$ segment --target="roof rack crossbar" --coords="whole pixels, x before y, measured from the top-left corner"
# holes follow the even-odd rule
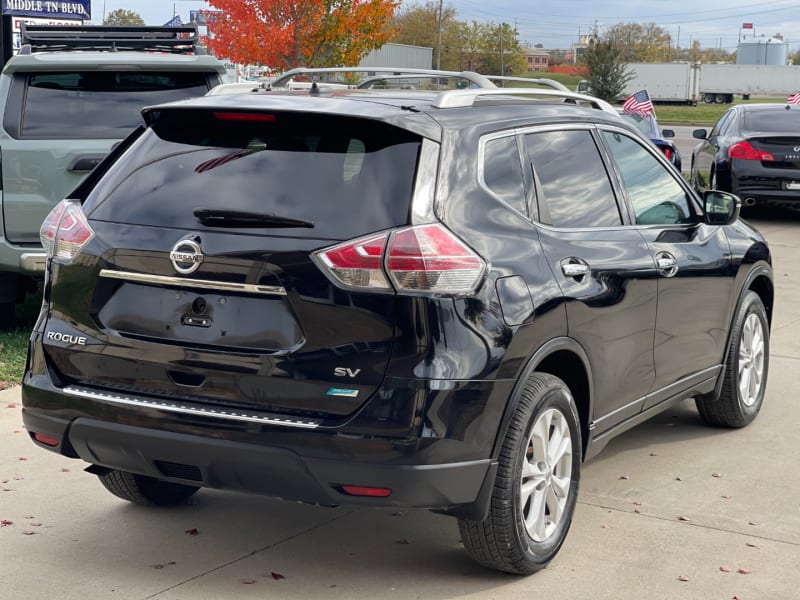
[[[584,102],[599,110],[618,116],[617,112],[611,104],[598,98],[566,91],[524,88],[496,88],[490,89],[454,90],[440,93],[434,101],[433,106],[440,109],[453,108],[460,108],[473,106],[475,101],[480,97],[495,96],[539,96]]]
[[[178,27],[90,26],[66,26],[27,25],[23,22],[21,26],[21,44],[30,46],[32,51],[73,50],[152,50],[179,53],[198,53],[198,45],[199,37],[196,25],[192,24]]]
[[[482,88],[497,88],[486,76],[470,71],[452,71],[417,68],[395,67],[370,67],[354,66],[356,67],[295,68],[285,72],[279,77],[268,84],[268,88],[275,88],[286,87],[296,76],[308,76],[341,73],[351,73],[384,74],[394,76],[405,76],[421,75],[432,77],[443,77],[461,78]]]

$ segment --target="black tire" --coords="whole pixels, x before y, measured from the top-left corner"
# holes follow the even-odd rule
[[[759,296],[754,291],[748,291],[744,296],[732,324],[724,375],[719,395],[710,394],[695,399],[700,416],[708,425],[735,428],[741,428],[752,422],[758,414],[763,403],[769,364],[769,324],[764,306]],[[755,338],[756,335],[760,336],[761,351],[754,349],[759,343]]]
[[[116,470],[97,476],[105,488],[117,497],[137,504],[149,506],[163,506],[185,504],[189,498],[197,492],[199,487],[168,482],[145,476]]]
[[[488,516],[482,521],[459,520],[459,529],[466,552],[481,565],[509,573],[526,575],[544,568],[557,554],[569,530],[577,500],[582,452],[581,432],[577,410],[569,389],[561,379],[547,374],[533,373],[524,386],[500,451],[499,463]],[[569,434],[570,450],[551,466],[549,458],[538,456],[531,442],[540,419],[545,423],[537,429],[544,432],[551,442],[550,434],[560,428],[562,443]],[[533,519],[540,528],[532,536],[525,524],[526,513],[531,514],[536,497],[544,500],[539,519]],[[523,466],[528,463],[528,471],[529,492],[527,500],[523,502]],[[554,481],[559,479],[569,487],[560,494]],[[554,499],[562,510],[552,523]],[[538,459],[534,466],[530,459]]]

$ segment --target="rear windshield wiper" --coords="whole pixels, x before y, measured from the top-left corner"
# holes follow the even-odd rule
[[[202,209],[196,209],[192,212],[199,222],[209,227],[232,228],[315,228],[314,224],[306,221],[273,215],[253,212],[230,210]]]

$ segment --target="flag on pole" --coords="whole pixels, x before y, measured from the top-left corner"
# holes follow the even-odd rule
[[[179,27],[183,25],[182,20],[180,15],[176,15],[168,21],[162,26],[166,27]]]
[[[789,96],[788,95],[787,102],[789,104],[800,104],[800,93],[796,93]]]
[[[638,114],[642,116],[646,116],[654,112],[654,108],[648,92],[646,89],[637,92],[626,99],[623,103],[622,107],[625,112],[632,114]]]

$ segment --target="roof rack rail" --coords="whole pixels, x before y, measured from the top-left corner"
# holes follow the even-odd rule
[[[193,24],[177,27],[143,26],[69,26],[27,25],[23,22],[21,26],[21,54],[29,54],[34,52],[71,50],[76,51],[97,50],[116,51],[129,50],[166,52],[180,54],[206,54],[205,48],[198,45],[199,38],[197,26]]]
[[[597,109],[619,117],[618,112],[611,104],[598,98],[567,91],[524,88],[496,88],[494,89],[478,89],[445,91],[439,94],[433,104],[434,107],[442,109],[451,108],[460,108],[473,106],[477,98],[492,96],[541,96],[586,103]]]
[[[535,85],[546,86],[553,89],[561,91],[571,91],[571,90],[559,82],[548,78],[531,78],[512,76],[507,76],[485,75],[485,77],[493,82],[499,82],[503,83],[507,82],[522,83],[530,85]]]
[[[392,77],[411,76],[417,75],[431,78],[438,77],[459,78],[465,80],[475,87],[496,89],[496,87],[487,77],[472,71],[451,71],[417,68],[395,67],[364,67],[360,66],[348,67],[313,68],[295,68],[285,72],[280,76],[267,84],[267,89],[287,87],[292,80],[299,76],[310,76],[331,74],[358,73],[364,73],[370,75],[371,80],[375,74],[385,74]]]

